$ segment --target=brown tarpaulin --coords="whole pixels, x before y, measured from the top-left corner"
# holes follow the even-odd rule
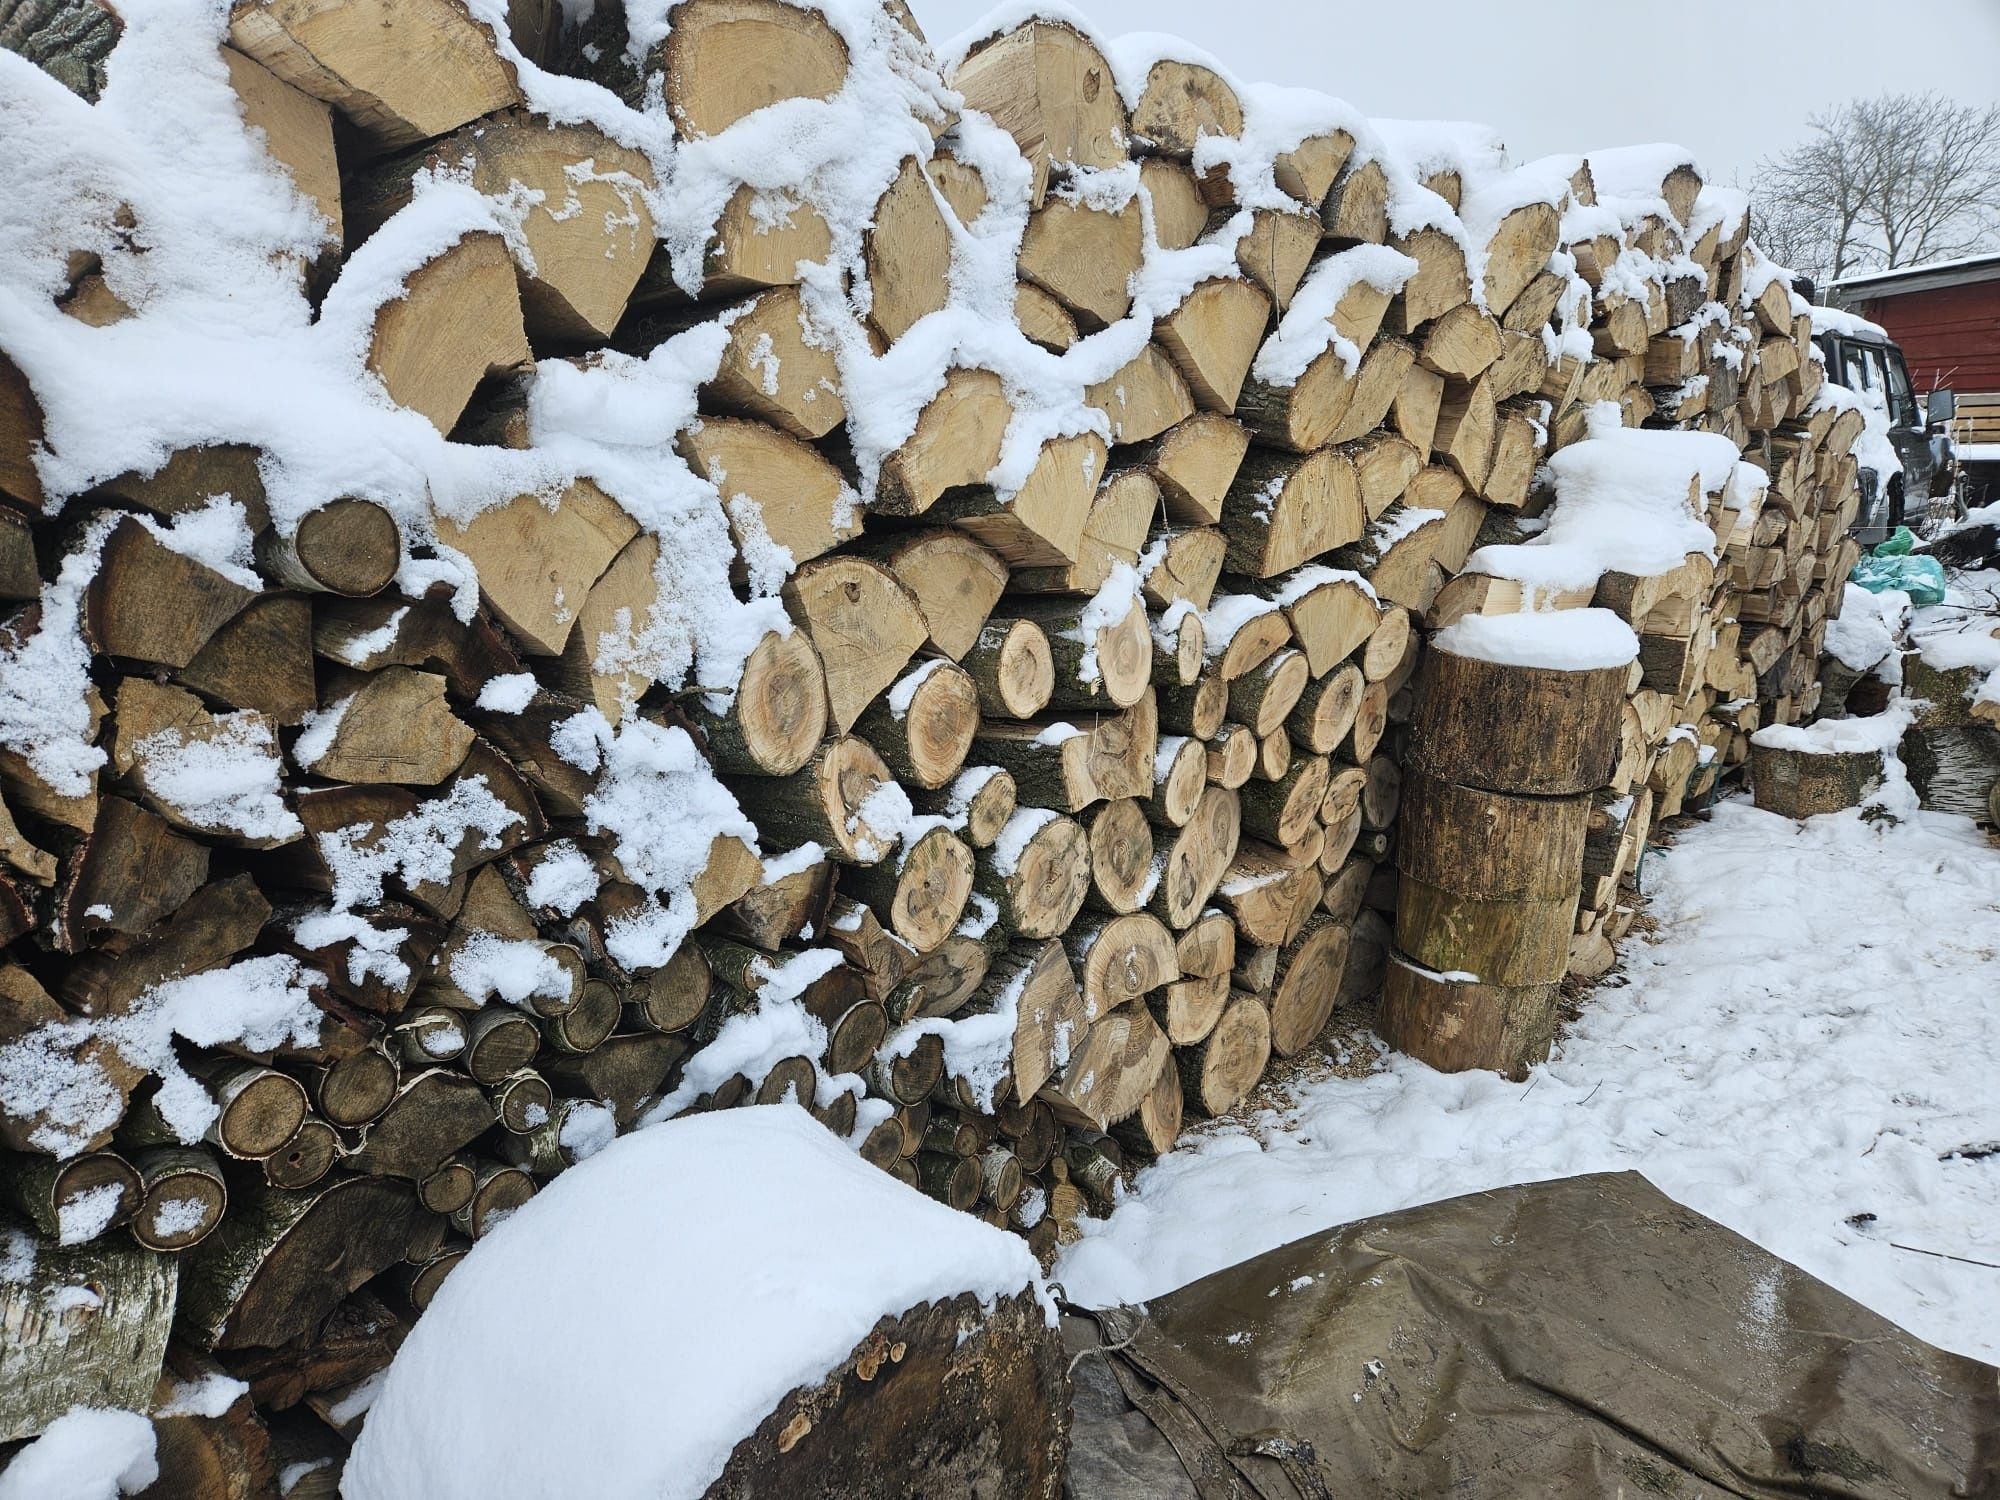
[[[1121,1344],[1079,1359],[1069,1487],[1076,1500],[1314,1500],[1324,1497],[1673,1496],[2000,1496],[2000,1370],[1929,1346],[1831,1288],[1625,1173],[1586,1176],[1473,1195],[1321,1232],[1184,1287],[1148,1305],[1065,1320],[1072,1347]]]

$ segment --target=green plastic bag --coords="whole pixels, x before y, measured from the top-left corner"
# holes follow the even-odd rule
[[[1907,526],[1899,526],[1893,535],[1878,545],[1858,562],[1850,574],[1851,581],[1874,593],[1903,590],[1915,605],[1932,605],[1945,602],[1945,577],[1943,565],[1934,557],[1911,555],[1917,539]]]

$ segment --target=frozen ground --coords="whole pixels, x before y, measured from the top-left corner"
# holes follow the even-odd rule
[[[1518,1085],[1486,1072],[1449,1076],[1399,1057],[1364,1078],[1324,1078],[1295,1085],[1284,1108],[1197,1135],[1138,1179],[1134,1195],[1063,1257],[1054,1278],[1087,1304],[1145,1299],[1325,1226],[1493,1186],[1599,1170],[1638,1169],[1665,1192],[1794,1262],[1939,1346],[2000,1363],[2000,850],[1967,819],[1928,813],[1877,826],[1853,812],[1796,823],[1730,800],[1645,871],[1657,934],[1625,944],[1623,968],[1591,996],[1552,1060]]]

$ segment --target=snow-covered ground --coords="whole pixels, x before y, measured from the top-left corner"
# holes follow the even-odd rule
[[[1934,1344],[2000,1362],[2000,850],[1967,819],[1927,812],[1887,825],[1851,812],[1797,823],[1731,799],[1644,872],[1657,934],[1626,943],[1622,970],[1592,994],[1552,1060],[1518,1085],[1490,1073],[1443,1075],[1403,1057],[1362,1078],[1328,1077],[1296,1085],[1284,1107],[1198,1135],[1139,1177],[1134,1194],[1066,1254],[1054,1273],[1072,1298],[1091,1304],[1144,1299],[1329,1225],[1494,1186],[1597,1170],[1638,1169],[1665,1192],[1812,1272]]]

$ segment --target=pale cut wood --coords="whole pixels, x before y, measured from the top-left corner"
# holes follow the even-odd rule
[[[807,340],[804,308],[796,286],[772,287],[738,306],[726,329],[728,340],[715,377],[703,389],[704,396],[722,410],[761,420],[796,438],[811,441],[824,437],[846,420],[838,372],[831,348]],[[712,310],[703,306],[701,314],[712,317]]]
[[[1007,566],[999,557],[968,534],[955,528],[934,528],[891,535],[876,548],[863,543],[863,551],[888,567],[915,598],[923,616],[931,647],[955,661],[961,660],[976,642],[1009,579]]]
[[[754,790],[746,789],[739,800],[769,841],[764,847],[793,848],[806,842],[819,842],[837,862],[862,865],[875,864],[893,852],[896,835],[877,826],[864,806],[877,789],[894,779],[879,755],[864,740],[844,735],[823,745],[806,765],[789,777],[763,782]]]
[[[1154,680],[1165,685],[1182,687],[1195,683],[1199,678],[1205,659],[1205,632],[1199,612],[1190,603],[1173,611],[1179,616],[1163,615],[1154,625],[1152,631]]]
[[[1127,155],[1127,120],[1112,69],[1096,48],[1077,31],[1058,22],[1036,19],[994,37],[974,49],[952,74],[951,86],[965,96],[966,106],[982,111],[1009,133],[1032,168],[1031,201],[1038,206],[1045,195],[1051,164],[1068,163],[1095,169],[1122,165]]]
[[[1439,404],[1432,451],[1445,462],[1475,491],[1482,490],[1490,472],[1499,416],[1489,386],[1477,380],[1469,385],[1448,382]]]
[[[1310,683],[1287,720],[1287,727],[1300,748],[1314,755],[1330,754],[1338,747],[1352,728],[1363,697],[1365,683],[1357,665],[1346,663]]]
[[[1316,866],[1317,848],[1311,860],[1293,859],[1285,850],[1245,839],[1241,841],[1217,892],[1217,903],[1233,917],[1241,940],[1255,946],[1280,946],[1293,940],[1319,899],[1324,886]]]
[[[825,671],[831,719],[837,733],[845,734],[872,700],[896,678],[929,633],[916,600],[888,569],[858,557],[836,556],[807,563],[784,584],[784,596],[789,612],[810,634]]]
[[[1326,756],[1314,755],[1293,762],[1274,779],[1250,781],[1240,793],[1243,832],[1287,848],[1298,846],[1308,837],[1319,813],[1331,771]]]
[[[1213,784],[1203,790],[1193,816],[1171,841],[1159,863],[1160,879],[1147,908],[1174,930],[1181,931],[1194,925],[1228,869],[1236,853],[1240,834],[1240,811],[1238,794]]]
[[[729,198],[717,220],[704,263],[701,293],[704,298],[730,296],[799,283],[799,264],[824,264],[832,255],[832,231],[821,214],[808,203],[786,201],[775,204],[746,185]],[[681,294],[675,287],[669,297]]]
[[[1449,378],[1472,380],[1500,358],[1502,346],[1500,326],[1490,315],[1468,303],[1453,308],[1428,325],[1418,346],[1418,359],[1426,367]]]
[[[1264,1005],[1256,996],[1240,992],[1232,993],[1219,1019],[1204,1038],[1176,1053],[1187,1109],[1200,1119],[1225,1115],[1245,1098],[1261,1076],[1271,1052],[1271,1022]]]
[[[640,531],[618,553],[585,597],[565,646],[560,676],[564,688],[593,702],[611,723],[621,720],[627,707],[636,703],[652,682],[640,665],[643,656],[638,643],[652,615],[658,592],[659,540],[652,532]]]
[[[1025,281],[1016,285],[1014,304],[1015,320],[1023,335],[1032,342],[1054,353],[1064,352],[1074,344],[1080,335],[1075,319],[1059,301],[1041,288]]]
[[[344,237],[340,175],[329,106],[287,83],[263,65],[233,48],[223,47],[222,56],[246,126],[262,133],[264,150],[290,176],[297,191],[310,202],[326,223],[328,244],[339,245]]]
[[[451,431],[480,381],[507,373],[531,363],[512,257],[498,234],[479,231],[467,234],[405,278],[402,296],[384,302],[375,314],[367,359],[368,368],[379,377],[390,399],[423,415],[443,434]]]
[[[891,859],[849,873],[848,880],[856,895],[868,901],[895,934],[920,954],[929,953],[950,937],[965,909],[974,882],[974,856],[971,848],[945,828],[934,827]]]
[[[1018,599],[1003,606],[1008,615],[995,617],[993,625],[1003,625],[1008,618],[1026,618],[1040,627],[1052,653],[1054,668],[1050,705],[1062,711],[1129,707],[1138,702],[1151,680],[1152,644],[1143,602],[1134,596],[1124,608],[1098,611],[1095,600],[1047,599]]]
[[[1105,467],[1106,445],[1095,433],[1047,439],[1020,490],[1007,497],[982,486],[963,490],[943,501],[939,514],[964,528],[1016,566],[1051,567],[1074,562],[1080,548],[1092,496]]]
[[[1432,451],[1440,405],[1445,391],[1445,378],[1413,362],[1406,371],[1392,406],[1395,430],[1423,455]]]
[[[194,558],[168,548],[134,518],[121,520],[104,539],[83,605],[86,639],[99,653],[179,668],[187,666],[219,628],[252,601],[253,592]]]
[[[1263,289],[1279,313],[1285,312],[1320,243],[1320,226],[1316,213],[1305,211],[1292,212],[1264,209],[1254,212],[1251,230],[1236,242],[1237,265],[1250,280]]]
[[[1137,798],[1119,798],[1093,810],[1088,819],[1092,880],[1088,904],[1118,914],[1137,912],[1151,891],[1154,840],[1145,807]]]
[[[1046,707],[1054,690],[1055,672],[1053,655],[1046,633],[1032,620],[1013,618],[986,622],[960,660],[978,686],[980,706],[985,714],[1017,719],[1028,719]]]
[[[726,710],[718,712],[703,706],[697,710],[710,760],[720,769],[740,774],[789,775],[804,765],[825,734],[829,708],[821,661],[806,632],[794,629],[788,633],[769,632],[751,652]]]
[[[959,1015],[988,1015],[1005,1004],[1012,1004],[1016,1020],[1012,1044],[1011,1093],[1013,1100],[1032,1100],[1060,1065],[1057,1060],[1085,1024],[1082,997],[1060,941],[1049,940],[1037,943],[1018,943],[995,956],[984,981]]]
[[[1245,725],[1234,723],[1223,723],[1207,741],[1207,778],[1216,785],[1229,790],[1239,789],[1249,781],[1257,768],[1259,737]]]
[[[1201,65],[1168,58],[1155,62],[1148,73],[1141,97],[1131,116],[1131,133],[1150,150],[1182,161],[1190,157],[1202,135],[1235,136],[1243,129],[1243,110],[1234,90],[1216,73]]]
[[[913,155],[904,160],[889,188],[876,203],[870,227],[863,235],[863,261],[872,295],[868,321],[882,339],[892,344],[920,319],[946,306],[953,247],[952,232],[925,163]]]
[[[975,849],[989,848],[1017,807],[1017,791],[1012,776],[1001,767],[986,765],[966,768],[946,787],[936,791],[912,790],[912,804],[922,813],[943,817]]]
[[[1085,404],[1105,413],[1114,443],[1127,444],[1146,442],[1193,416],[1197,409],[1187,381],[1165,350],[1151,342],[1109,378],[1085,389]]]
[[[1023,806],[1017,810],[991,849],[978,855],[974,889],[999,904],[1001,924],[1009,931],[1026,938],[1041,940],[1057,937],[1069,928],[1082,906],[1090,882],[1090,856],[1087,832],[1079,823],[1041,807]],[[1017,773],[1016,782],[1026,785]]]
[[[477,571],[482,599],[530,655],[560,656],[575,622],[576,607],[638,530],[636,521],[590,480],[579,478],[552,502],[537,494],[522,494],[463,523],[441,514],[434,520],[442,541],[469,557]]]
[[[1256,285],[1232,278],[1217,278],[1199,284],[1177,308],[1156,323],[1155,339],[1170,354],[1201,409],[1232,414],[1271,315],[1271,299]]]
[[[1143,259],[1143,222],[1141,201],[1135,196],[1117,209],[1098,208],[1079,200],[1052,198],[1031,214],[1021,245],[1018,264],[1022,279],[1041,287],[1077,316],[1084,328],[1100,328],[1121,320],[1131,308],[1130,280]]]
[[[1285,573],[1314,557],[1360,539],[1366,523],[1353,461],[1340,449],[1326,448],[1298,458],[1260,448],[1248,454],[1238,472],[1223,514],[1223,530],[1228,542],[1227,563],[1230,569],[1261,580]]]
[[[1295,649],[1287,648],[1276,653],[1252,672],[1246,673],[1230,683],[1230,718],[1246,726],[1261,740],[1281,726],[1304,691],[1310,677],[1306,655]]]
[[[1136,566],[1151,523],[1160,508],[1160,489],[1148,470],[1125,467],[1106,475],[1090,505],[1075,560],[1063,566],[1016,570],[1008,582],[1016,591],[1030,593],[1062,593],[1094,595],[1108,582],[1116,565]]]
[[[1154,1086],[1160,1068],[1166,1064],[1172,1052],[1166,1037],[1145,1008],[1127,1005],[1095,1021],[1058,1076],[1045,1085],[1039,1094],[1064,1122],[1102,1130],[1134,1113]]]
[[[1280,608],[1254,596],[1228,595],[1219,597],[1205,614],[1210,665],[1225,684],[1256,668],[1291,640],[1290,624]]]
[[[1182,1047],[1198,1043],[1208,1036],[1219,1020],[1230,997],[1230,974],[1226,972],[1212,976],[1189,976],[1170,983],[1146,997],[1148,1007],[1174,1047]]]
[[[1227,542],[1221,530],[1212,526],[1160,531],[1151,537],[1141,559],[1142,590],[1149,605],[1161,612],[1184,600],[1198,610],[1205,610],[1211,601],[1225,562]]]
[[[1380,244],[1387,240],[1389,231],[1387,208],[1390,189],[1387,173],[1379,161],[1372,159],[1358,161],[1350,158],[1321,203],[1322,228],[1331,240]]]
[[[1180,1133],[1184,1111],[1183,1091],[1178,1071],[1170,1056],[1164,1059],[1153,1087],[1143,1099],[1137,1113],[1113,1127],[1112,1137],[1123,1149],[1143,1155],[1160,1156],[1171,1150]]]
[[[931,659],[922,663],[862,712],[855,727],[876,747],[897,777],[908,786],[932,790],[945,786],[958,773],[971,746],[979,719],[978,685],[964,669],[946,660]]]
[[[663,69],[666,107],[678,133],[687,139],[716,135],[755,110],[790,98],[825,99],[839,91],[847,76],[848,59],[845,44],[823,14],[771,0],[681,0],[671,8],[671,28],[652,64]]]
[[[1085,918],[1075,923],[1062,940],[1083,992],[1086,1019],[1093,1023],[1119,1007],[1180,978],[1175,943],[1167,927],[1155,916],[1142,911],[1125,914]]]
[[[1279,1057],[1293,1057],[1310,1045],[1324,1029],[1338,997],[1340,979],[1346,963],[1350,929],[1325,915],[1309,918],[1300,936],[1279,953],[1277,963],[1279,980],[1270,1002],[1272,1051]]]
[[[771,555],[774,546],[788,554],[791,566],[803,563],[860,534],[862,523],[858,500],[833,463],[807,443],[749,419],[707,418],[682,433],[676,445],[693,470],[716,483],[738,551],[753,578],[768,588],[782,573],[785,562]]]
[[[1469,301],[1471,294],[1465,255],[1458,242],[1440,229],[1424,228],[1406,237],[1391,235],[1389,244],[1418,261],[1418,270],[1404,283],[1396,330],[1406,335],[1416,332],[1422,325]]]
[[[383,782],[415,786],[435,786],[460,766],[472,744],[475,732],[454,715],[445,700],[446,680],[441,675],[392,666],[366,676],[353,691],[339,717],[326,749],[307,767],[315,774],[346,782]]]
[[[520,96],[513,67],[500,58],[492,34],[457,0],[358,0],[333,6],[318,0],[239,0],[230,13],[229,42],[293,87],[332,106],[377,150],[406,146],[444,134],[473,119],[514,105]]]
[[[1145,804],[1148,817],[1166,827],[1183,828],[1194,815],[1207,780],[1207,757],[1202,741],[1188,736],[1162,736],[1156,756],[1154,786]]]
[[[1152,199],[1157,242],[1166,250],[1186,249],[1198,242],[1206,227],[1210,209],[1202,196],[1202,189],[1191,168],[1184,163],[1160,156],[1146,156],[1140,162],[1140,184]]]
[[[884,458],[872,507],[887,515],[919,515],[931,508],[946,491],[982,483],[999,460],[1001,441],[1013,414],[997,376],[986,370],[953,369],[947,373],[943,387],[925,406],[910,437]]]
[[[1311,677],[1323,678],[1362,645],[1378,627],[1382,606],[1362,579],[1327,569],[1308,568],[1271,584],[1269,596],[1279,603],[1291,627],[1292,637],[1303,650]]]
[[[1248,448],[1249,434],[1240,423],[1218,413],[1198,412],[1183,418],[1140,449],[1139,459],[1156,480],[1168,518],[1193,527],[1211,525],[1220,518],[1223,502]]]
[[[1347,131],[1337,129],[1323,134],[1309,136],[1296,147],[1278,154],[1272,162],[1274,178],[1280,190],[1317,212],[1353,150],[1354,141]]]
[[[1560,239],[1561,214],[1553,204],[1543,202],[1528,204],[1513,210],[1503,217],[1487,241],[1483,290],[1486,304],[1496,318],[1504,315],[1531,282],[1543,272]]]
[[[535,337],[597,343],[617,327],[652,253],[656,235],[646,197],[657,187],[648,157],[584,123],[565,123],[524,111],[512,111],[478,123],[361,177],[350,189],[350,233],[367,235],[408,202],[418,173],[441,168],[466,174],[476,190],[498,197],[525,193],[520,232],[526,253],[517,268],[524,323]]]

